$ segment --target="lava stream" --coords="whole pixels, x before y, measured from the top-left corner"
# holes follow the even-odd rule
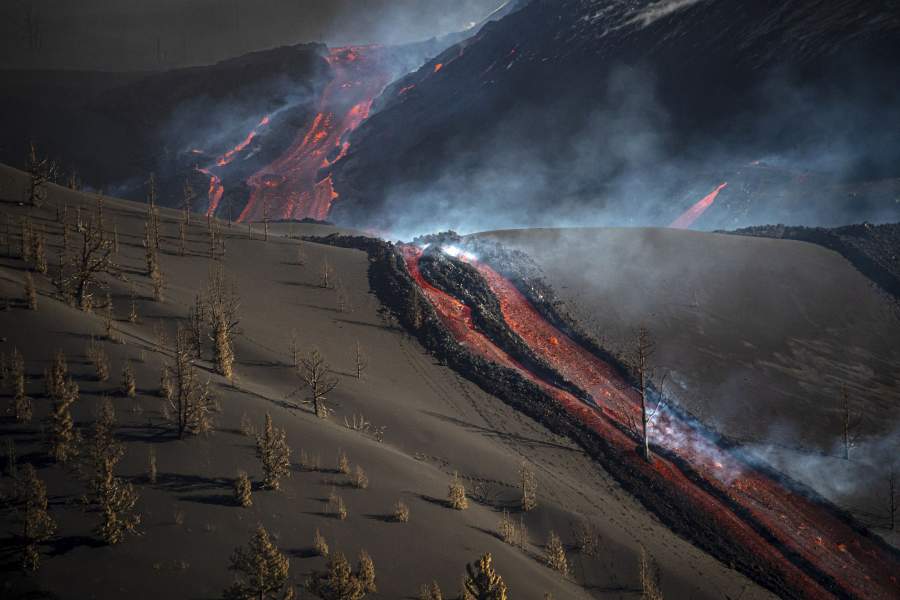
[[[728,183],[722,183],[713,191],[691,207],[669,225],[670,228],[679,229],[688,229],[715,201],[721,191],[727,187]]]
[[[899,588],[887,576],[897,568],[896,560],[884,555],[881,549],[829,510],[788,489],[711,442],[708,436],[670,411],[662,411],[651,431],[651,441],[682,458],[702,475],[706,481],[746,509],[772,533],[783,545],[812,563],[849,589],[866,598],[891,597],[884,591]],[[611,368],[554,327],[541,316],[514,285],[485,264],[479,262],[476,266],[499,301],[504,320],[536,353],[564,376],[586,391],[605,412],[623,423],[623,410],[638,411],[639,405],[633,397],[622,403],[624,382],[617,380]]]
[[[212,168],[222,168],[228,165],[242,152],[247,148],[259,133],[261,129],[269,124],[270,120],[270,115],[266,115],[259,122],[247,135],[241,142],[217,158],[214,166],[199,168],[196,170],[210,178],[210,185],[208,191],[208,204],[206,214],[208,217],[214,215],[224,194],[224,186],[220,177],[212,172]],[[198,150],[191,150],[194,154],[202,153]]]
[[[897,568],[896,558],[885,554],[884,550],[825,508],[788,489],[711,442],[706,435],[670,411],[663,411],[651,432],[652,440],[690,466],[688,472],[663,456],[656,456],[652,466],[642,460],[634,450],[634,441],[622,432],[624,411],[637,411],[637,400],[611,368],[547,322],[513,284],[486,265],[472,261],[499,300],[504,320],[535,352],[559,372],[592,396],[598,408],[590,407],[567,392],[557,388],[528,371],[474,328],[468,306],[428,284],[417,268],[421,252],[414,247],[403,246],[408,269],[457,341],[482,357],[512,369],[534,383],[602,437],[620,448],[636,468],[653,477],[661,477],[690,499],[695,508],[714,519],[723,536],[730,536],[783,577],[797,585],[808,597],[829,597],[821,585],[802,571],[788,555],[796,555],[853,594],[868,598],[896,598],[897,582],[888,577]],[[750,515],[750,522],[723,498]],[[701,476],[706,490],[692,479]],[[762,526],[770,539],[759,533]]]
[[[308,129],[299,133],[288,149],[274,161],[247,179],[250,190],[250,197],[238,220],[251,221],[267,218],[296,219],[311,218],[324,221],[337,197],[330,174],[323,172],[346,155],[349,149],[348,137],[368,116],[375,98],[389,82],[390,74],[377,48],[371,47],[334,48],[329,54],[328,61],[334,72],[334,78],[326,87],[319,102],[317,114]]]

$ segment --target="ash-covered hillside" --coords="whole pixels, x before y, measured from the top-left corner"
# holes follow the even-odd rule
[[[337,167],[333,180],[342,200],[334,205],[335,220],[379,225],[406,232],[424,221],[458,228],[542,224],[668,224],[695,201],[723,182],[730,183],[698,227],[737,227],[768,222],[832,225],[895,218],[900,137],[885,123],[898,122],[900,75],[894,66],[900,53],[900,14],[894,2],[767,1],[748,3],[737,0],[636,1],[535,0],[436,57],[417,71],[394,83],[376,105],[378,111],[353,134],[350,154]]]

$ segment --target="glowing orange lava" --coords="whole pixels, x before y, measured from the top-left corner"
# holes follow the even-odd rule
[[[485,264],[469,260],[480,272],[499,301],[505,322],[535,353],[573,383],[590,394],[597,406],[592,407],[525,369],[474,327],[468,306],[428,284],[417,268],[421,251],[414,247],[402,246],[408,269],[457,341],[476,354],[514,370],[543,389],[567,411],[619,449],[631,465],[659,484],[672,486],[699,511],[713,519],[721,536],[738,541],[772,572],[793,583],[809,598],[832,598],[831,593],[796,564],[799,556],[851,594],[861,598],[895,598],[900,590],[891,574],[898,571],[897,559],[830,510],[785,487],[717,445],[674,412],[665,410],[653,425],[651,439],[689,467],[658,454],[651,466],[634,451],[635,441],[624,433],[622,425],[628,411],[639,411],[637,399],[612,368],[546,321],[512,283]]]
[[[694,205],[669,225],[670,228],[681,229],[688,229],[715,201],[720,192],[727,187],[728,183],[722,183],[712,192]]]
[[[334,78],[325,89],[319,102],[318,112],[308,129],[299,133],[288,149],[274,161],[250,177],[246,182],[250,188],[250,197],[238,220],[243,221],[261,220],[266,216],[272,219],[326,219],[337,196],[330,173],[324,172],[346,155],[350,147],[348,137],[369,115],[373,101],[389,82],[390,74],[376,47],[351,47],[332,50],[327,59],[334,72]]]
[[[220,168],[226,166],[232,162],[242,151],[246,149],[259,133],[261,128],[267,126],[270,122],[270,115],[266,115],[259,122],[248,134],[242,141],[219,157],[215,160],[215,166]],[[208,192],[208,204],[206,212],[207,216],[214,215],[219,205],[224,194],[224,186],[220,177],[212,172],[212,167],[206,167],[204,168],[196,168],[198,172],[202,173],[210,178],[210,184]],[[194,149],[190,151],[194,154],[203,154],[202,150]]]

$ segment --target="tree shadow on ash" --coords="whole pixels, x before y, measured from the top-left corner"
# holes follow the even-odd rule
[[[452,509],[451,503],[447,500],[439,498],[424,494],[417,494],[416,496],[420,499],[426,502],[445,508]]]
[[[178,497],[178,499],[182,501],[208,505],[225,506],[232,507],[240,505],[235,500],[233,494],[210,494],[208,495],[187,495]]]
[[[321,285],[304,282],[296,281],[286,281],[282,280],[275,283],[290,287],[301,287],[319,290],[326,290],[331,288],[323,288]]]
[[[393,514],[364,514],[363,517],[367,519],[387,523],[394,523],[399,522]]]
[[[366,322],[352,319],[342,318],[335,318],[334,321],[348,324],[361,326],[389,331],[400,332],[405,331],[399,327],[383,324]]]
[[[549,448],[568,451],[573,453],[584,454],[580,449],[553,442],[531,438],[517,434],[507,433],[465,421],[461,419],[430,411],[422,411],[423,413],[448,423],[455,424],[471,431],[479,432],[486,436],[517,443],[533,448]]]
[[[230,479],[222,478],[210,478],[194,475],[167,473],[160,473],[157,478],[156,488],[165,491],[180,493],[221,490],[231,490],[233,484]],[[180,499],[188,499],[188,497],[184,497]]]
[[[88,536],[76,535],[52,539],[48,544],[52,548],[47,554],[52,557],[63,555],[78,548],[84,547],[92,549],[103,547],[106,545],[102,540]]]
[[[318,551],[313,547],[306,547],[308,548],[294,549],[286,550],[286,554],[293,558],[298,558],[302,559],[319,557],[320,555]]]
[[[178,441],[179,439],[175,431],[170,428],[153,425],[149,426],[145,424],[143,425],[122,425],[117,428],[115,436],[117,440],[125,443],[132,442],[154,443],[157,444]]]

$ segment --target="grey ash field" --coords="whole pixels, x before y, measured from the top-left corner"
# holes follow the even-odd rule
[[[40,545],[41,567],[34,575],[21,572],[20,516],[10,501],[13,485],[4,462],[0,566],[3,598],[217,598],[233,580],[228,558],[263,524],[287,558],[298,597],[310,597],[301,584],[327,562],[312,549],[315,530],[353,561],[362,548],[375,560],[378,590],[371,598],[417,598],[420,585],[437,580],[448,598],[456,596],[466,564],[490,552],[514,599],[638,598],[641,548],[658,566],[661,589],[667,598],[768,598],[771,594],[672,533],[577,448],[436,362],[389,317],[370,290],[365,253],[298,240],[299,235],[328,235],[334,227],[273,224],[266,242],[259,224],[250,240],[245,226],[220,225],[226,248],[224,258],[210,259],[206,219],[194,216],[184,257],[179,252],[180,211],[160,209],[164,300],[154,302],[142,245],[146,206],[105,197],[103,204],[105,226],[118,229],[121,278],[103,277],[113,299],[115,341],[107,341],[102,309],[89,315],[58,300],[50,280],[61,239],[56,207],[67,204],[70,220],[79,206],[85,220],[97,211],[97,197],[52,186],[41,208],[19,206],[27,176],[5,167],[0,172],[1,227],[11,219],[13,256],[0,258],[0,298],[10,299],[0,314],[0,350],[8,357],[16,348],[23,354],[35,417],[25,424],[4,416],[1,434],[15,446],[19,470],[31,462],[46,485],[57,534]],[[631,309],[640,303],[660,324],[657,333],[663,358],[682,376],[683,397],[702,403],[704,416],[729,434],[769,444],[772,427],[785,420],[803,434],[790,437],[817,457],[831,450],[835,395],[820,398],[814,391],[818,372],[836,373],[833,384],[853,387],[855,406],[885,416],[866,423],[874,435],[897,423],[898,326],[894,306],[838,256],[804,243],[652,230],[595,232],[596,245],[570,246],[585,266],[583,282],[554,275],[554,233],[497,234],[506,242],[528,248],[577,315],[620,339],[642,316]],[[93,530],[101,516],[82,500],[86,488],[76,469],[49,461],[45,443],[49,402],[44,393],[44,372],[58,349],[64,352],[81,394],[72,411],[78,428],[87,433],[106,397],[116,409],[116,437],[126,450],[115,474],[134,485],[141,522],[137,532],[115,546],[104,545]],[[235,283],[240,301],[234,382],[215,375],[209,343],[195,366],[217,401],[214,432],[180,440],[163,416],[159,385],[161,369],[172,360],[171,341],[217,262]],[[293,331],[302,353],[318,347],[339,383],[328,399],[334,414],[321,420],[293,392],[300,386],[289,352]],[[247,419],[260,429],[268,413],[292,449],[290,474],[276,491],[259,489],[262,474],[253,439],[241,431]],[[524,516],[529,538],[523,549],[506,544],[497,535],[502,510],[518,504],[519,466],[527,457],[538,481],[538,507]],[[624,282],[643,260],[665,269],[695,253],[720,265],[712,274],[697,266],[691,277],[713,277],[712,286],[686,277],[604,289],[586,286],[617,272]],[[35,276],[39,307],[30,311],[22,299],[27,268],[15,249],[23,216],[46,233],[50,273]],[[552,530],[563,538],[572,572],[567,579],[543,564],[544,546]],[[111,358],[111,380],[97,382],[85,351],[93,336]],[[594,557],[575,551],[574,528],[585,519],[595,527],[602,541]],[[335,469],[340,451],[367,472],[370,486],[360,490]],[[444,503],[454,471],[469,491],[469,510],[455,511]],[[254,481],[253,507],[242,508],[233,501],[233,482],[242,469]],[[382,441],[344,425],[358,414],[385,431]],[[332,489],[344,500],[350,515],[343,521],[329,515],[325,504]],[[129,363],[137,378],[137,398],[121,394],[120,372]],[[398,524],[390,518],[398,499],[410,506],[410,521]],[[159,465],[156,484],[146,480],[151,448]],[[360,379],[354,371],[357,343],[368,363]],[[319,285],[325,263],[333,272],[331,288]],[[133,284],[139,321],[128,322]],[[880,506],[874,486],[866,510],[876,514]],[[300,466],[301,452],[318,460],[319,468]],[[788,304],[792,312],[777,322],[771,319]],[[739,280],[744,286],[730,295],[723,290]],[[733,403],[715,400],[733,392]]]

